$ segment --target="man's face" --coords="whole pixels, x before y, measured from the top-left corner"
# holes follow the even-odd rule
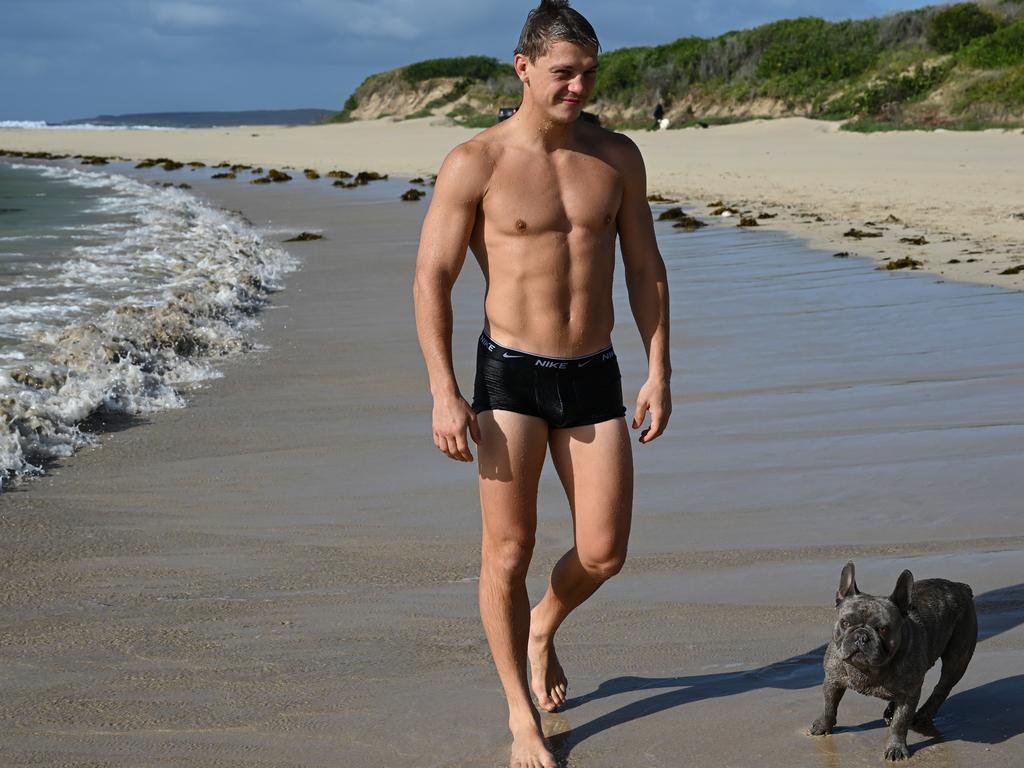
[[[597,52],[591,48],[585,48],[566,41],[553,41],[549,46],[547,52],[532,62],[522,55],[516,55],[515,66],[521,80],[529,85],[528,96],[535,106],[545,113],[555,122],[570,123],[575,121],[593,94],[598,66]]]

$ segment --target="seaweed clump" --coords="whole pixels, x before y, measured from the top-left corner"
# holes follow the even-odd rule
[[[909,269],[914,270],[918,269],[922,266],[922,262],[914,259],[911,257],[904,257],[902,258],[893,260],[886,264],[885,269],[891,271],[905,269]]]
[[[683,216],[677,219],[673,225],[674,228],[686,231],[693,231],[707,226],[706,223],[694,217],[684,214]]]
[[[668,209],[659,214],[656,221],[677,220],[687,216],[681,207],[676,206]]]
[[[401,200],[406,201],[418,201],[425,196],[425,192],[411,188],[401,195]]]
[[[325,238],[322,234],[312,233],[303,231],[297,236],[287,239],[281,242],[302,242],[320,240]]]
[[[721,217],[735,215],[739,215],[740,211],[733,207],[725,205],[720,205],[711,210],[711,215]]]
[[[372,171],[360,171],[354,177],[350,174],[346,174],[342,171],[337,173],[346,175],[338,175],[336,180],[333,186],[349,189],[367,185],[372,181],[387,180],[389,175],[379,173]],[[351,182],[344,181],[345,178],[353,178]],[[328,176],[334,176],[336,172],[330,172]]]

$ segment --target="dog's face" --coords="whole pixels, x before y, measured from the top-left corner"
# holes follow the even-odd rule
[[[911,604],[913,578],[909,571],[904,571],[900,577],[893,595],[888,598],[879,598],[859,592],[855,583],[853,564],[849,562],[843,571],[839,589],[836,596],[837,614],[833,637],[834,646],[841,657],[846,663],[864,672],[876,673],[889,664],[900,649],[903,638],[904,623]]]

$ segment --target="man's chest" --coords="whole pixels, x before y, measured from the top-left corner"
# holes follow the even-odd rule
[[[615,221],[622,198],[622,179],[613,167],[595,157],[583,156],[560,162],[504,162],[495,170],[482,206],[487,228],[507,235],[534,235],[548,233],[569,233],[580,229],[597,233],[615,229]]]

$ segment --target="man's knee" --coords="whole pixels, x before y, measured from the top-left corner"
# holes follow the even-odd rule
[[[606,580],[614,576],[620,572],[626,560],[626,547],[609,547],[598,549],[578,551],[578,557],[583,568],[591,577]]]
[[[521,579],[525,578],[532,556],[534,545],[534,538],[506,538],[499,540],[489,540],[485,538],[482,548],[482,566],[491,575],[504,579]]]

